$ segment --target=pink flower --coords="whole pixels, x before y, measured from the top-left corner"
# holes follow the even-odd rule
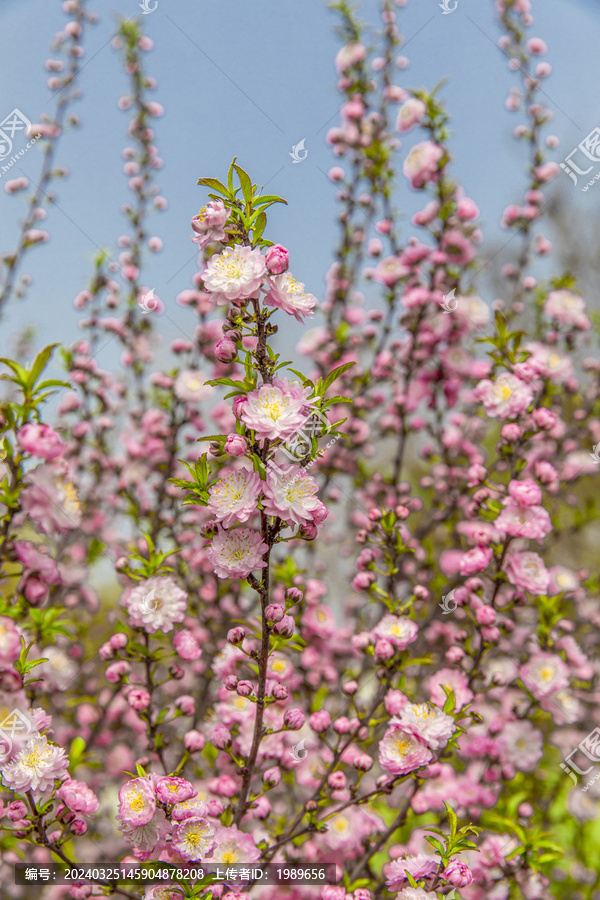
[[[437,862],[434,857],[424,853],[420,853],[413,856],[408,856],[402,857],[390,863],[385,867],[386,883],[390,891],[396,891],[400,890],[408,879],[406,874],[407,870],[416,881],[422,878],[426,878],[437,873],[439,867]]]
[[[519,673],[527,689],[531,691],[538,700],[569,687],[569,668],[559,655],[546,652],[537,652],[520,668]]]
[[[191,817],[175,824],[172,834],[172,845],[185,860],[192,861],[198,861],[211,854],[216,844],[214,839],[215,829],[207,819],[200,817]]]
[[[248,448],[248,444],[245,438],[241,435],[233,433],[227,436],[224,447],[226,453],[234,457],[240,457],[245,455]]]
[[[213,392],[214,388],[206,383],[209,379],[201,372],[197,370],[184,370],[176,377],[173,388],[176,397],[185,402],[196,402],[210,396]]]
[[[264,492],[263,509],[267,515],[278,516],[290,525],[301,525],[306,522],[313,521],[315,511],[319,510],[322,505],[316,496],[319,487],[314,479],[303,467],[291,466],[284,474],[278,474],[269,466],[266,473],[266,482],[264,486]]]
[[[418,626],[412,620],[405,617],[399,617],[392,614],[387,614],[383,618],[374,628],[373,633],[377,638],[386,640],[399,650],[403,650],[416,639],[418,631]]]
[[[514,418],[526,410],[533,401],[533,391],[531,387],[516,376],[504,371],[494,382],[487,379],[481,380],[474,390],[474,397],[482,402],[488,415],[501,420],[508,418]]]
[[[173,776],[160,777],[156,785],[156,796],[159,801],[171,805],[191,799],[195,796],[196,792],[193,786],[186,780],[182,778]]]
[[[514,552],[509,555],[504,564],[504,569],[511,584],[521,590],[526,590],[535,595],[545,595],[549,585],[549,575],[542,559],[536,552]]]
[[[179,587],[172,577],[153,576],[149,579],[138,583],[124,595],[123,603],[127,611],[131,623],[134,627],[142,628],[149,634],[172,631],[175,623],[183,621],[187,607],[187,593]]]
[[[299,431],[305,423],[311,409],[310,397],[310,388],[303,388],[296,382],[289,383],[287,379],[276,380],[271,384],[264,384],[247,395],[246,402],[241,408],[240,417],[247,426],[255,431],[259,440],[289,439]]]
[[[116,821],[123,834],[124,839],[133,845],[135,857],[147,861],[153,853],[157,854],[161,852],[166,845],[165,839],[169,831],[169,824],[163,811],[159,808],[148,822],[137,826],[128,824],[120,814],[116,814]]]
[[[477,546],[466,552],[461,558],[459,571],[462,576],[467,576],[486,569],[490,562],[493,556],[493,548],[487,547]]]
[[[70,810],[85,815],[92,815],[99,809],[99,801],[95,794],[85,783],[69,778],[60,787],[56,792],[56,796],[61,799]]]
[[[499,751],[500,761],[522,771],[532,771],[543,756],[543,747],[544,741],[542,732],[537,729],[527,719],[514,722],[510,722],[504,726],[497,740],[497,746]]]
[[[391,719],[390,724],[398,725],[406,731],[419,737],[426,742],[431,749],[435,750],[445,746],[455,730],[454,720],[436,706],[426,703],[409,703],[404,708],[399,716]]]
[[[198,797],[191,797],[186,800],[177,802],[171,813],[171,817],[176,821],[182,821],[189,818],[195,817],[204,818],[208,813],[208,805]]]
[[[474,875],[468,865],[456,859],[452,859],[442,873],[442,877],[447,881],[457,887],[465,887],[472,883]]]
[[[475,248],[469,239],[456,228],[447,232],[444,236],[442,243],[442,247],[450,262],[459,265],[465,265],[472,261],[475,255]]]
[[[444,149],[440,146],[431,141],[423,141],[414,146],[405,160],[403,168],[404,174],[410,181],[413,188],[423,188],[428,181],[433,180],[438,171],[439,164],[444,155]]]
[[[22,794],[32,791],[45,792],[53,788],[55,780],[63,777],[66,773],[69,763],[65,750],[49,742],[45,735],[37,734],[28,741],[23,749],[6,765],[2,769],[2,783],[5,788]]]
[[[561,289],[550,292],[543,306],[543,311],[558,323],[578,328],[582,330],[588,330],[591,326],[590,320],[585,314],[585,302],[581,296],[567,289]]]
[[[231,528],[239,523],[247,521],[257,509],[257,503],[263,485],[257,472],[243,468],[236,470],[232,470],[209,488],[209,496],[208,506],[212,514],[226,528]]]
[[[21,651],[21,636],[12,619],[2,616],[0,619],[0,665],[12,665],[19,658]]]
[[[474,696],[468,685],[468,678],[464,673],[456,669],[443,668],[429,678],[429,688],[431,700],[438,707],[443,708],[447,698],[444,687],[451,689],[453,691],[455,699],[455,709],[459,710],[472,701]]]
[[[176,633],[173,639],[173,646],[180,659],[188,661],[196,660],[200,658],[202,654],[202,650],[192,632],[186,629],[184,629]]]
[[[432,758],[431,752],[424,741],[420,738],[407,732],[397,725],[390,725],[379,745],[379,761],[382,768],[388,771],[391,775],[406,774],[427,764]]]
[[[304,317],[313,315],[317,300],[312,294],[305,292],[305,285],[295,280],[290,272],[283,274],[271,276],[267,281],[265,303],[266,305],[276,307],[289,314],[294,316],[299,322],[303,322]]]
[[[219,305],[226,305],[232,302],[238,306],[242,306],[247,299],[258,296],[258,292],[266,272],[265,263],[259,249],[253,249],[248,246],[235,245],[211,257],[202,275],[202,279],[205,289],[212,294],[212,299]]]
[[[365,46],[359,42],[350,42],[340,49],[336,56],[335,63],[338,73],[343,74],[350,68],[363,61],[366,57],[367,52]]]
[[[223,530],[214,537],[207,550],[207,555],[216,575],[221,578],[244,578],[252,572],[265,567],[267,563],[262,559],[263,555],[268,549],[268,545],[264,543],[259,532],[246,528],[238,528],[231,531]]]
[[[570,359],[552,347],[548,347],[538,342],[528,342],[522,347],[532,355],[526,360],[525,365],[530,367],[536,373],[551,380],[556,383],[563,383],[573,375],[573,367]]]
[[[81,524],[81,511],[77,491],[73,483],[69,480],[67,466],[56,461],[51,464],[43,464],[25,474],[24,481],[27,486],[20,496],[22,513],[39,526],[41,530],[50,535],[65,534]]]
[[[399,280],[407,276],[411,272],[410,267],[401,262],[397,256],[390,256],[380,261],[372,274],[372,280],[385,285],[390,288]]]
[[[151,697],[148,691],[142,688],[134,688],[127,694],[127,699],[129,704],[134,710],[139,711],[146,709],[151,705]]]
[[[287,271],[289,267],[289,253],[287,249],[281,245],[277,244],[268,248],[265,254],[266,267],[270,275],[280,275]]]
[[[407,132],[420,122],[426,113],[427,109],[426,105],[422,101],[415,98],[409,98],[402,106],[399,111],[396,126],[397,130],[402,133]]]
[[[259,861],[261,853],[252,835],[241,831],[235,826],[219,828],[215,835],[216,846],[211,857],[211,862],[229,864],[241,863],[245,864]]]
[[[553,527],[549,514],[542,506],[525,507],[511,504],[502,511],[494,522],[495,528],[503,535],[518,536],[527,539],[534,539],[541,540],[551,532]]]
[[[66,446],[61,440],[59,436],[49,425],[29,423],[22,427],[17,434],[17,439],[20,445],[23,450],[48,462],[53,460],[63,455]]]
[[[510,480],[508,487],[508,492],[511,499],[518,505],[523,507],[532,506],[536,506],[541,503],[542,495],[541,487],[532,479],[526,479],[522,481]]]
[[[224,206],[223,201],[218,200],[208,202],[192,220],[191,224],[192,228],[195,233],[192,237],[192,241],[198,245],[200,249],[204,249],[210,242],[217,241],[223,241],[226,237],[224,227],[229,217],[229,210]]]
[[[125,826],[135,828],[145,825],[152,819],[156,810],[156,798],[151,779],[147,777],[141,777],[136,779],[128,781],[119,791],[119,805],[118,814]]]

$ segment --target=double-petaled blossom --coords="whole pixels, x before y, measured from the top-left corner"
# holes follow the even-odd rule
[[[481,401],[488,416],[502,420],[509,418],[515,418],[525,411],[533,401],[533,390],[531,386],[515,375],[508,372],[502,372],[493,382],[487,378],[478,383],[474,391],[475,398]]]
[[[515,552],[509,553],[504,563],[504,570],[510,582],[518,589],[528,591],[535,595],[546,595],[549,585],[549,574],[541,557],[535,552]]]
[[[55,780],[63,777],[66,773],[69,763],[64,749],[54,744],[50,743],[45,735],[35,734],[18,754],[6,765],[1,770],[2,782],[5,787],[19,793],[26,793],[30,791],[38,791],[43,793],[53,788]]]
[[[208,506],[213,516],[221,523],[224,528],[231,528],[237,524],[246,522],[257,509],[257,502],[262,490],[262,482],[257,472],[244,468],[230,471],[209,488],[209,496]]]
[[[211,862],[229,864],[241,863],[245,864],[256,862],[260,859],[261,852],[251,834],[241,831],[235,826],[219,828],[215,835],[216,845],[211,856]]]
[[[392,775],[406,774],[428,764],[432,758],[432,754],[426,742],[421,738],[406,731],[401,725],[391,723],[379,745],[379,762],[382,768]]]
[[[581,296],[568,289],[560,289],[550,292],[543,306],[543,310],[546,315],[562,325],[574,327],[583,330],[591,329],[591,323],[585,312],[585,302]]]
[[[407,731],[423,739],[431,749],[435,750],[445,746],[455,730],[454,720],[443,712],[435,705],[428,703],[408,703],[398,716],[391,719],[389,724],[398,725]]]
[[[269,515],[278,516],[290,525],[301,525],[307,522],[322,522],[328,513],[321,501],[317,498],[318,486],[314,478],[303,468],[291,465],[285,472],[277,471],[271,467],[267,467],[266,478],[264,489],[263,510]]]
[[[407,871],[416,881],[422,878],[428,878],[436,874],[439,868],[439,864],[433,856],[423,853],[413,855],[405,856],[398,859],[387,865],[385,869],[386,879],[386,883],[390,891],[396,891],[401,889],[408,880]]]
[[[53,428],[46,424],[28,423],[20,429],[17,435],[17,439],[22,449],[32,455],[43,459],[48,462],[60,457],[64,454],[66,446]]]
[[[287,440],[297,434],[305,423],[311,411],[310,388],[304,388],[297,382],[290,382],[285,378],[275,380],[270,384],[264,384],[247,395],[239,406],[239,415],[244,424],[254,431],[259,440]]]
[[[220,305],[226,305],[231,303],[241,307],[248,299],[257,297],[261,284],[266,273],[265,261],[259,249],[253,249],[248,246],[235,245],[211,257],[202,275],[202,279],[205,289],[212,294],[213,301]]]
[[[210,855],[214,848],[216,843],[214,839],[215,833],[215,828],[206,818],[193,816],[175,823],[172,833],[172,845],[185,861],[198,861]]]
[[[84,815],[92,815],[99,809],[99,802],[95,793],[83,782],[68,778],[60,787],[56,792],[56,796],[63,801],[66,806],[73,812],[80,813]]]
[[[297,281],[290,272],[284,274],[274,275],[269,278],[266,287],[265,305],[276,307],[288,314],[294,316],[298,322],[303,322],[304,318],[313,316],[317,300],[313,295],[305,291],[305,285]]]
[[[154,816],[156,809],[156,796],[152,780],[147,777],[141,777],[127,782],[119,791],[119,805],[118,814],[124,825],[130,828],[135,828],[147,824]]]
[[[258,531],[244,527],[231,530],[222,530],[213,539],[207,549],[207,555],[216,575],[221,578],[244,578],[255,570],[264,568],[267,564],[262,557],[269,549]]]
[[[149,634],[172,631],[175,623],[183,622],[187,606],[187,593],[181,588],[177,584],[171,576],[154,576],[137,584],[125,593],[123,601],[131,623],[134,627],[141,628]]]
[[[431,141],[423,141],[414,146],[404,161],[403,170],[405,175],[409,180],[413,188],[422,188],[436,177],[439,170],[439,165],[445,152],[443,147]]]
[[[199,246],[199,249],[203,249],[210,243],[214,241],[222,241],[227,237],[224,228],[229,218],[230,212],[225,206],[222,200],[218,199],[213,201],[208,202],[191,221],[192,228],[194,232],[191,239],[195,243]]]

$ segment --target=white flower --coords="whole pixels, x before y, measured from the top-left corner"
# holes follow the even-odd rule
[[[45,735],[36,734],[32,739],[28,741],[24,749],[2,770],[2,779],[4,786],[19,793],[24,793],[31,790],[45,792],[53,787],[55,779],[63,777],[67,770],[69,762],[62,748],[50,743]]]
[[[259,249],[236,245],[212,257],[203,273],[202,278],[206,290],[213,294],[213,298],[219,306],[233,302],[237,305],[242,305],[243,301],[251,297],[256,297],[266,270],[265,263]]]
[[[204,373],[197,370],[183,370],[177,377],[174,384],[174,392],[177,398],[183,401],[192,402],[201,400],[212,393],[214,387],[206,384],[207,378]]]
[[[409,703],[401,712],[400,716],[390,720],[390,724],[398,724],[424,740],[432,750],[438,749],[445,746],[455,730],[454,720],[437,707],[428,703]]]
[[[63,651],[55,647],[50,646],[40,651],[42,657],[46,657],[48,661],[40,665],[37,669],[37,673],[43,676],[46,689],[57,690],[63,691],[70,684],[78,670],[77,664]]]
[[[124,601],[131,623],[135,627],[143,628],[149,634],[159,631],[167,632],[173,629],[174,623],[183,621],[187,606],[187,594],[176,583],[173,578],[154,576],[138,584],[125,595]]]

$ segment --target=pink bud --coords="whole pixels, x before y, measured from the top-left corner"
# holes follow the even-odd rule
[[[241,435],[232,433],[228,435],[224,446],[225,452],[231,456],[236,457],[244,456],[248,448],[247,440]]]
[[[265,255],[265,261],[268,272],[272,275],[277,275],[282,274],[288,270],[289,266],[289,254],[287,249],[281,245],[277,244],[268,248]]]
[[[195,730],[190,730],[184,737],[184,747],[190,752],[194,752],[202,750],[205,744],[205,738],[201,733]]]
[[[306,720],[306,716],[302,710],[296,708],[287,710],[284,716],[284,725],[291,730],[298,730],[302,728]]]

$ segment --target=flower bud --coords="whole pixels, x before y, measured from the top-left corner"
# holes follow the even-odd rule
[[[302,728],[306,720],[306,716],[302,710],[295,708],[286,711],[283,722],[284,726],[292,730],[298,730]]]
[[[214,352],[217,359],[224,363],[228,363],[234,360],[237,354],[237,349],[235,343],[231,340],[227,338],[224,338],[215,345]]]
[[[275,623],[281,622],[285,614],[285,611],[283,607],[277,604],[271,604],[266,607],[265,611],[265,615],[268,622]]]
[[[251,682],[247,681],[240,681],[237,686],[237,691],[238,695],[245,697],[250,696],[253,691],[253,686]]]
[[[263,775],[263,781],[267,784],[272,786],[276,786],[279,782],[281,778],[281,772],[278,767],[274,766],[266,770]]]
[[[246,634],[245,630],[239,626],[229,630],[227,634],[227,641],[235,645],[241,644]]]
[[[265,255],[265,261],[268,272],[272,275],[277,275],[282,274],[288,270],[289,266],[289,253],[287,249],[281,245],[277,244],[268,248]]]
[[[273,633],[285,638],[289,638],[293,636],[295,629],[295,621],[291,615],[284,615],[282,619],[273,626]]]
[[[203,735],[196,730],[190,730],[184,737],[184,748],[190,752],[194,752],[202,750],[205,744],[205,739]]]
[[[238,683],[238,677],[234,675],[230,675],[225,678],[224,685],[227,690],[231,691],[236,690]]]
[[[246,439],[241,435],[232,433],[228,435],[224,446],[225,452],[231,456],[236,457],[244,456],[248,449],[248,445]]]
[[[276,683],[272,688],[271,693],[273,698],[277,700],[283,700],[287,699],[289,693],[287,688],[283,685]]]
[[[309,726],[315,731],[319,733],[325,732],[331,724],[331,718],[329,712],[326,710],[321,710],[312,714],[309,719]]]

